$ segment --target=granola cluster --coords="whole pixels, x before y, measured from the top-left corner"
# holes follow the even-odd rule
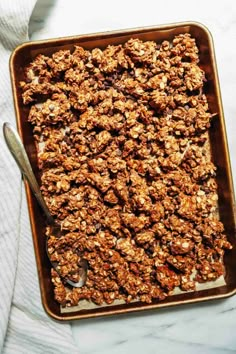
[[[38,55],[25,71],[25,82],[21,82],[23,103],[30,106],[29,120],[32,124],[38,148],[38,160],[41,173],[41,189],[50,211],[60,224],[64,234],[59,238],[51,234],[48,243],[51,258],[59,263],[61,276],[52,268],[52,279],[55,289],[55,299],[64,306],[77,305],[81,298],[100,304],[112,304],[117,298],[129,302],[134,299],[149,303],[154,299],[162,300],[178,287],[185,291],[195,289],[195,283],[215,280],[224,273],[223,260],[224,250],[232,248],[224,233],[224,228],[216,215],[217,199],[216,166],[211,162],[208,135],[212,116],[208,109],[207,99],[203,91],[205,76],[199,65],[198,49],[194,39],[188,34],[182,34],[175,37],[172,42],[166,40],[161,43],[131,39],[122,45],[110,45],[103,50],[98,48],[89,51],[77,45],[73,51],[61,50],[50,56]],[[82,288],[73,288],[67,285],[63,277],[79,281],[79,265],[81,257],[87,260],[89,268],[87,282]]]

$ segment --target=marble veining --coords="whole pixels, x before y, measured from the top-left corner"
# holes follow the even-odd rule
[[[217,1],[213,2],[202,0],[191,2],[184,0],[175,1],[167,0],[162,2],[151,0],[143,2],[121,0],[116,3],[104,0],[82,2],[75,0],[39,0],[31,17],[29,33],[31,39],[40,39],[101,31],[184,21],[197,21],[206,25],[213,35],[223,102],[234,181],[236,182],[236,102],[235,98],[236,88],[236,72],[234,63],[236,55],[236,6],[234,0]],[[224,300],[184,306],[121,316],[77,321],[72,323],[72,329],[74,337],[81,354],[176,354],[180,353],[195,354],[221,354],[236,353],[236,296]]]

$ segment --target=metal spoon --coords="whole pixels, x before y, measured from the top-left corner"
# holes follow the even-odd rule
[[[3,131],[5,140],[8,147],[15,160],[23,175],[27,180],[37,200],[44,212],[51,229],[50,233],[59,238],[62,235],[60,225],[56,223],[49,210],[42,195],[38,184],[34,174],[29,160],[25,149],[18,133],[9,123],[5,122],[3,125]],[[79,282],[74,282],[69,279],[64,278],[68,284],[74,287],[81,287],[85,284],[87,276],[87,271],[88,265],[86,260],[82,259],[80,262],[80,273],[79,271],[80,278]],[[48,237],[47,235],[46,248],[47,254],[50,261],[53,267],[58,273],[60,275],[57,262],[51,261],[49,252],[48,251]]]

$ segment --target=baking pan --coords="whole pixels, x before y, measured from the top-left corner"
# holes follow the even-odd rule
[[[208,30],[201,24],[193,22],[185,22],[159,26],[146,27],[84,35],[33,42],[28,42],[17,47],[12,54],[10,61],[10,69],[16,116],[18,129],[32,164],[35,173],[38,179],[37,156],[32,131],[31,124],[27,122],[29,107],[23,105],[19,83],[24,77],[24,67],[28,64],[40,53],[48,56],[61,49],[72,49],[74,45],[80,45],[90,50],[96,47],[104,48],[109,44],[115,45],[124,43],[131,38],[137,38],[159,42],[165,39],[172,40],[174,36],[183,33],[190,33],[195,39],[200,52],[200,67],[205,71],[207,80],[204,91],[207,96],[210,111],[217,114],[212,123],[210,131],[210,140],[212,159],[217,167],[217,181],[219,188],[219,209],[220,219],[224,223],[227,236],[233,247],[232,251],[226,252],[224,260],[226,273],[224,281],[224,285],[208,289],[168,296],[164,301],[154,301],[150,304],[139,302],[125,304],[100,306],[67,313],[62,312],[59,304],[54,300],[53,287],[50,277],[50,263],[46,255],[44,231],[46,220],[31,191],[26,181],[25,184],[35,253],[42,300],[43,305],[47,313],[55,319],[64,321],[133,312],[153,309],[228,297],[236,292],[236,237],[234,210],[234,196],[232,179],[229,156],[222,104],[212,37]]]

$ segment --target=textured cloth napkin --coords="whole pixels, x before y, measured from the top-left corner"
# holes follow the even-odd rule
[[[62,353],[79,353],[73,340],[71,328],[69,324],[55,322],[48,317],[42,308],[33,248],[24,188],[21,175],[15,162],[6,148],[2,132],[2,124],[5,120],[16,126],[13,106],[9,72],[8,66],[11,52],[18,44],[28,40],[28,25],[36,0],[1,0],[0,5],[0,124],[0,253],[0,353],[7,354],[34,354],[43,353],[47,354]]]

